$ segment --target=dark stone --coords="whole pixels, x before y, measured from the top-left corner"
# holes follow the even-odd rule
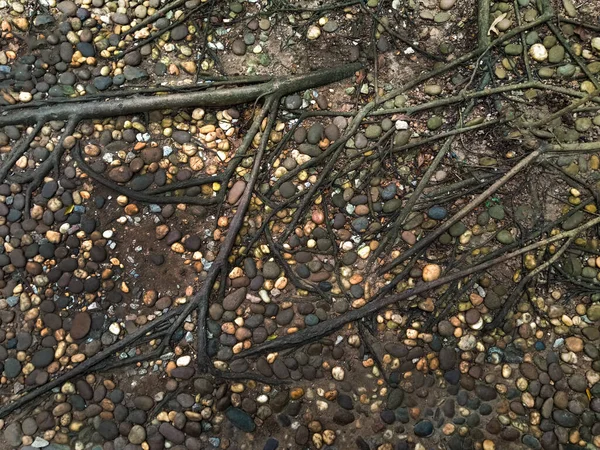
[[[102,421],[98,427],[98,433],[105,439],[109,441],[116,439],[119,435],[119,431],[117,426],[114,422],[110,421]]]
[[[230,420],[232,424],[241,430],[245,432],[251,432],[255,430],[256,426],[251,416],[244,411],[238,408],[230,407],[225,413],[226,417]]]
[[[52,362],[54,358],[54,350],[51,348],[43,348],[35,353],[32,358],[31,363],[37,368],[44,368],[48,366]]]
[[[425,437],[430,436],[433,432],[433,425],[431,421],[427,420],[420,420],[414,427],[414,434],[420,437]]]

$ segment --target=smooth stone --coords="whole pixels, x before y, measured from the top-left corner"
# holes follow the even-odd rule
[[[488,209],[488,213],[490,217],[496,220],[502,220],[505,218],[505,214],[504,207],[500,205],[494,205]]]
[[[286,198],[290,198],[293,197],[296,193],[296,187],[293,183],[288,181],[281,184],[279,191],[282,197]]]
[[[354,414],[349,411],[345,410],[338,410],[333,416],[333,422],[337,424],[342,426],[350,424],[350,423],[354,422],[355,418]]]
[[[185,434],[181,431],[169,423],[163,422],[159,427],[159,433],[167,439],[175,444],[183,444],[185,440]]]
[[[17,422],[13,422],[4,429],[3,434],[4,438],[9,446],[14,447],[20,447],[22,444],[23,430],[22,432],[21,425]]]
[[[447,210],[444,208],[440,206],[434,206],[429,209],[427,213],[430,218],[436,220],[443,220],[447,215]]]
[[[234,40],[231,48],[233,53],[238,56],[241,56],[245,55],[247,48],[246,44],[243,39],[239,39]]]
[[[565,54],[565,48],[560,45],[556,45],[552,47],[551,47],[549,51],[548,52],[548,62],[554,64],[561,62],[564,58]]]
[[[584,218],[584,213],[581,211],[576,211],[575,213],[571,215],[568,219],[564,221],[562,226],[563,230],[568,231],[575,229],[576,227],[580,225]]]
[[[90,315],[86,312],[78,312],[75,316],[72,322],[70,333],[72,338],[77,340],[85,337],[89,333],[91,325],[91,319]]]
[[[382,129],[380,125],[376,124],[371,124],[366,128],[365,132],[365,136],[369,139],[374,139],[378,138],[381,134],[382,133]]]
[[[555,410],[552,415],[553,420],[559,425],[568,428],[576,427],[579,423],[579,418],[572,413],[566,410]]]
[[[179,25],[171,30],[171,39],[175,41],[179,41],[184,39],[187,37],[188,33],[188,29],[186,25]]]
[[[522,45],[520,44],[508,44],[508,45],[504,47],[504,50],[507,55],[513,56],[517,56],[522,54],[523,50]]]
[[[414,434],[420,437],[425,437],[430,436],[433,432],[434,427],[433,426],[432,422],[428,420],[420,420],[414,427]]]
[[[18,376],[21,372],[21,364],[17,359],[13,358],[9,358],[4,361],[4,372],[7,378],[14,378]]]
[[[455,368],[457,361],[457,355],[453,348],[445,347],[441,349],[439,356],[440,368],[443,370],[450,370]]]
[[[443,120],[441,117],[437,116],[432,116],[427,122],[427,128],[432,131],[439,129],[443,124]]]
[[[234,311],[242,304],[246,297],[247,292],[246,288],[240,288],[226,296],[223,301],[223,308],[227,311]]]
[[[117,426],[114,422],[110,421],[102,421],[98,427],[98,433],[105,439],[110,441],[116,439],[119,435],[119,431]]]
[[[285,107],[288,109],[294,110],[300,108],[302,105],[302,99],[299,95],[295,94],[286,97],[284,103],[285,103]]]
[[[513,243],[514,239],[511,233],[507,230],[501,230],[501,231],[497,233],[496,238],[501,244],[508,245]]]
[[[462,222],[458,222],[454,224],[449,228],[448,233],[453,237],[457,237],[463,234],[467,229],[467,228]]]
[[[267,279],[275,279],[280,276],[279,275],[281,271],[281,269],[277,263],[273,261],[269,261],[264,264],[263,269],[263,276]]]
[[[493,387],[481,384],[480,384],[476,386],[475,391],[476,394],[481,400],[486,401],[490,401],[494,400],[497,396],[497,392],[496,391]]]
[[[51,348],[45,348],[36,352],[33,356],[31,361],[35,368],[44,368],[48,366],[52,362],[54,358],[54,350]]]

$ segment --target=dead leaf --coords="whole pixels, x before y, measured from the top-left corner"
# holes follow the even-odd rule
[[[590,40],[591,37],[585,28],[581,26],[578,26],[574,28],[574,33],[578,35],[579,36],[581,40],[586,41]]]
[[[364,70],[360,70],[357,76],[356,82],[357,84],[361,84],[362,82],[366,77],[366,71]]]
[[[494,20],[488,30],[487,35],[490,36],[492,30],[497,36],[499,35],[499,31],[495,28],[497,24],[503,20],[507,15],[507,13],[503,13]]]

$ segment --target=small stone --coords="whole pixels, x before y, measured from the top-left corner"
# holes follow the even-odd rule
[[[505,211],[503,206],[499,205],[495,205],[491,207],[490,207],[488,211],[489,216],[492,218],[496,220],[503,220],[505,217]]]
[[[441,273],[441,268],[439,265],[435,264],[427,264],[423,269],[422,273],[422,277],[425,282],[429,282],[437,280],[440,277]]]
[[[321,33],[321,31],[319,27],[315,25],[312,25],[308,28],[307,33],[307,38],[310,40],[314,40],[320,37]]]
[[[365,131],[365,136],[370,139],[374,139],[378,138],[381,134],[382,133],[382,129],[380,125],[374,124],[370,124]]]
[[[124,166],[119,166],[114,168],[109,171],[108,176],[111,180],[120,183],[126,183],[132,178],[133,174],[132,170],[128,166],[122,165]]]
[[[436,96],[442,93],[442,86],[435,84],[427,84],[429,85],[425,85],[424,90],[425,93],[432,96]]]
[[[559,425],[568,428],[576,427],[579,423],[579,418],[574,414],[566,410],[555,410],[552,415],[553,420]]]

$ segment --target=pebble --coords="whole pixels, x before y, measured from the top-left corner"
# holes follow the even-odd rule
[[[521,302],[506,319],[499,334],[478,332],[504,304],[508,294],[499,280],[482,277],[447,316],[427,330],[421,320],[437,310],[438,291],[414,299],[410,315],[392,309],[379,311],[374,322],[384,341],[378,342],[388,382],[375,387],[384,378],[360,338],[350,327],[292,354],[272,353],[257,359],[234,358],[241,350],[317,326],[335,314],[362,307],[373,296],[373,284],[360,276],[382,228],[400,210],[421,176],[411,157],[397,159],[397,176],[387,177],[379,161],[332,186],[331,203],[321,199],[280,250],[292,273],[331,298],[331,302],[289,289],[296,281],[268,246],[260,244],[234,255],[223,301],[210,302],[208,323],[209,352],[216,369],[238,374],[255,371],[293,384],[269,386],[249,380],[220,384],[197,375],[191,346],[195,332],[189,318],[173,337],[173,348],[156,360],[133,367],[127,390],[117,375],[93,373],[62,386],[22,423],[1,423],[4,441],[11,447],[56,448],[222,448],[241,445],[226,434],[235,427],[247,446],[274,450],[294,439],[296,446],[408,449],[414,438],[436,437],[415,443],[419,449],[436,442],[451,449],[523,447],[552,449],[570,445],[590,446],[600,433],[593,414],[600,412],[599,332],[600,306],[592,295],[569,307],[552,293],[533,305]],[[248,154],[228,185],[196,186],[176,191],[175,195],[226,195],[217,231],[192,228],[194,218],[213,220],[210,210],[188,205],[147,205],[99,190],[67,159],[57,178],[46,177],[32,197],[32,218],[25,219],[26,198],[21,184],[0,185],[1,248],[0,363],[8,396],[42,384],[136,330],[171,307],[189,302],[195,281],[202,282],[214,261],[230,220],[247,188],[252,158]],[[0,50],[0,80],[12,103],[65,98],[163,81],[159,77],[195,76],[211,59],[191,63],[198,32],[193,21],[179,19],[202,2],[190,0],[153,23],[164,34],[155,42],[128,52],[117,65],[106,64],[106,55],[149,37],[151,26],[122,39],[127,28],[158,11],[161,1],[106,3],[102,0],[50,1],[32,19],[37,31],[28,45],[36,55],[20,52],[13,62]],[[136,192],[165,186],[171,182],[192,180],[197,171],[220,173],[221,166],[213,161],[229,159],[249,117],[238,110],[200,109],[162,112],[79,125],[77,133],[90,141],[82,148],[94,170]],[[490,236],[505,246],[514,243],[512,218],[525,227],[533,225],[535,211],[525,205],[509,211],[494,198],[476,213],[453,225],[439,240],[445,245],[469,246],[484,255],[488,248],[478,248]],[[213,51],[230,51],[248,74],[273,57],[269,43],[278,28],[264,15],[245,21],[243,14],[253,3],[230,1],[224,16],[246,27],[229,38],[217,26],[209,44]],[[272,167],[279,171],[262,188],[328,150],[350,126],[347,117],[311,117],[299,124]],[[370,152],[384,133],[393,130],[393,147],[400,148],[423,133],[422,124],[413,118],[373,116],[343,148],[351,158],[360,150]],[[531,30],[523,43],[538,66],[535,73],[559,82],[579,71],[555,37]],[[398,246],[412,246],[459,204],[450,202],[426,206],[408,218]],[[312,47],[326,48],[355,14],[351,7],[341,15],[323,15],[304,29]],[[328,87],[287,95],[282,102],[287,111],[336,109],[336,97]],[[48,122],[18,166],[22,171],[49,159],[63,123]],[[440,279],[444,267],[436,251],[450,248],[439,246],[413,269],[405,287]],[[576,117],[554,132],[562,142],[582,140],[600,121],[592,115]],[[286,200],[306,191],[320,173],[312,167],[280,184],[278,194]],[[421,16],[437,23],[454,22],[456,0],[440,0],[427,5]],[[599,275],[594,261],[570,254],[563,267],[591,283]],[[584,176],[599,166],[592,158],[559,156],[558,163],[572,174]],[[18,31],[30,30],[24,2],[0,3],[10,9],[9,22]],[[265,205],[253,202],[240,237],[242,243],[262,226],[258,214]],[[180,256],[191,278],[175,288],[162,281]],[[600,50],[600,37],[583,42],[581,53],[591,71],[600,72],[592,53]],[[25,128],[11,126],[0,130],[2,152],[26,135]],[[394,47],[389,36],[379,32],[375,48],[389,58]],[[586,220],[587,209],[573,213],[561,226],[572,231]],[[422,86],[426,96],[441,96],[450,86],[439,81]],[[497,155],[476,157],[478,164],[494,170],[506,162]],[[442,110],[428,118],[426,136],[444,127]],[[437,170],[432,180],[437,187],[455,178],[449,167]],[[154,221],[156,241],[141,240],[145,216]],[[409,93],[385,102],[385,108],[413,106]],[[137,253],[152,261],[150,279],[135,265]],[[526,23],[536,18],[530,0],[518,0]],[[504,47],[506,55],[522,58],[523,46],[512,41]],[[290,128],[278,122],[271,139],[276,145]],[[513,16],[495,24],[500,32],[512,29]],[[344,52],[356,61],[364,49],[351,45]],[[443,42],[445,26],[432,28],[431,37]],[[571,0],[562,2],[568,16],[579,15]],[[341,439],[354,428],[362,436],[352,442]],[[367,78],[360,92],[369,96],[373,79]],[[143,383],[149,373],[156,374],[159,385]],[[509,5],[497,3],[493,14],[510,11]],[[264,433],[251,439],[239,433],[253,433],[258,426]],[[141,350],[131,347],[117,356],[135,355]],[[441,45],[440,54],[452,55],[451,45]],[[448,81],[459,87],[465,81],[456,75]],[[548,320],[539,318],[535,308],[547,310]],[[214,10],[212,21],[218,25],[222,12]],[[380,89],[387,93],[392,88],[381,78]],[[589,84],[573,78],[585,93]],[[376,8],[381,2],[368,0],[367,8]],[[580,39],[563,23],[569,38]],[[279,211],[286,224],[290,211]],[[510,77],[510,68],[502,67],[503,77]],[[573,206],[580,196],[570,192]]]

